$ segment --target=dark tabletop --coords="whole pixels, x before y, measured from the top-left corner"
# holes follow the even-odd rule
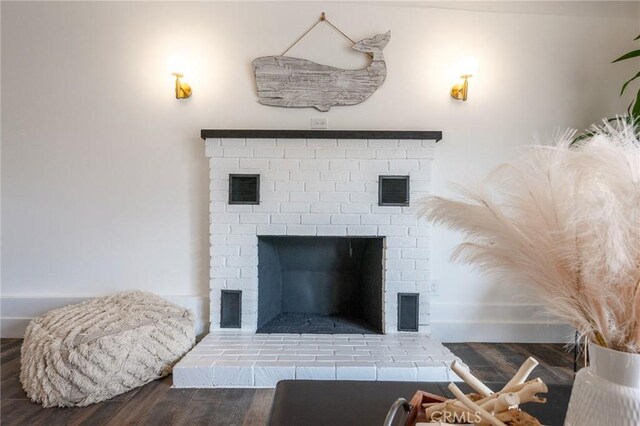
[[[277,383],[268,426],[367,426],[382,425],[388,410],[395,400],[401,397],[409,400],[417,390],[452,397],[447,387],[448,383],[344,381],[285,380]],[[537,418],[542,424],[550,426],[563,424],[571,391],[571,385],[548,385],[549,391],[546,395],[548,401],[544,404],[530,403],[520,406],[526,411]],[[486,383],[492,390],[500,389],[505,383]],[[466,393],[472,391],[463,383],[456,383]]]

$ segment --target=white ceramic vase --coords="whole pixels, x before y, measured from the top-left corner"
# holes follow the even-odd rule
[[[569,426],[605,426],[609,425],[624,426],[640,426],[640,354],[632,354],[605,348],[589,342],[589,354],[590,366],[582,369],[578,372],[575,379],[564,425]]]

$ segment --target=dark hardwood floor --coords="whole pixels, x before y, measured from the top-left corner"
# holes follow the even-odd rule
[[[50,408],[46,409],[28,400],[19,383],[21,339],[0,339],[1,402],[0,425],[107,425],[111,426],[134,425],[265,425],[274,392],[270,389],[171,389],[172,381],[171,376],[153,382],[107,401],[82,408]],[[476,376],[485,381],[506,381],[528,356],[534,356],[540,363],[533,374],[548,383],[571,383],[573,379],[573,355],[564,351],[562,345],[546,344],[514,344],[460,343],[462,344],[445,344],[468,365]]]
[[[566,350],[562,344],[529,344],[509,343],[505,344],[489,343],[446,343],[445,345],[468,365],[472,373],[482,381],[507,381],[515,374],[522,363],[530,356],[534,357],[539,363],[530,377],[540,377],[546,384],[572,384],[574,375],[573,368],[573,353]]]

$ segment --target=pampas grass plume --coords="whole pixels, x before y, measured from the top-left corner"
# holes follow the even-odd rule
[[[604,346],[625,352],[640,353],[640,144],[635,124],[621,120],[595,128],[592,137],[572,147],[573,133],[560,134],[551,146],[537,145],[527,147],[513,160],[498,167],[475,188],[456,186],[457,200],[434,196],[426,199],[421,213],[429,219],[464,233],[467,239],[454,250],[453,258],[476,266],[482,271],[503,274],[512,281],[530,287],[538,302],[542,302],[552,314],[576,328],[584,336]]]

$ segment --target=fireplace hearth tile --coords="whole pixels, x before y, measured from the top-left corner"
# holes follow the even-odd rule
[[[173,376],[173,383],[175,387],[182,388],[188,387],[189,388],[209,388],[213,387],[213,367],[202,364],[196,363],[194,364],[185,363],[181,365],[179,376]]]
[[[375,381],[377,378],[377,370],[375,365],[365,362],[339,362],[337,365],[337,380],[368,380]]]
[[[336,364],[329,362],[295,362],[295,376],[296,380],[336,380]]]
[[[257,363],[254,367],[254,383],[256,387],[274,387],[279,380],[295,379],[295,364],[285,361],[284,362],[278,361],[273,362],[263,362]]]
[[[385,362],[383,363],[376,363],[378,378],[378,380],[385,381],[417,381],[417,366],[411,362],[393,362],[391,363]]]
[[[213,367],[213,387],[222,387],[226,386],[241,387],[251,387],[253,384],[253,368],[254,363],[246,361],[225,361],[219,362],[217,361]]]
[[[173,368],[174,386],[182,388],[218,387],[222,388],[243,387],[273,387],[280,380],[286,379],[353,380],[414,380],[429,381],[460,380],[449,368],[453,360],[461,361],[438,341],[426,334],[416,333],[377,335],[256,334],[245,332],[215,332],[207,336]]]
[[[429,382],[433,381],[438,382],[442,382],[454,380],[459,380],[458,376],[448,369],[446,362],[416,362],[417,370],[417,377],[418,381],[425,381]]]

